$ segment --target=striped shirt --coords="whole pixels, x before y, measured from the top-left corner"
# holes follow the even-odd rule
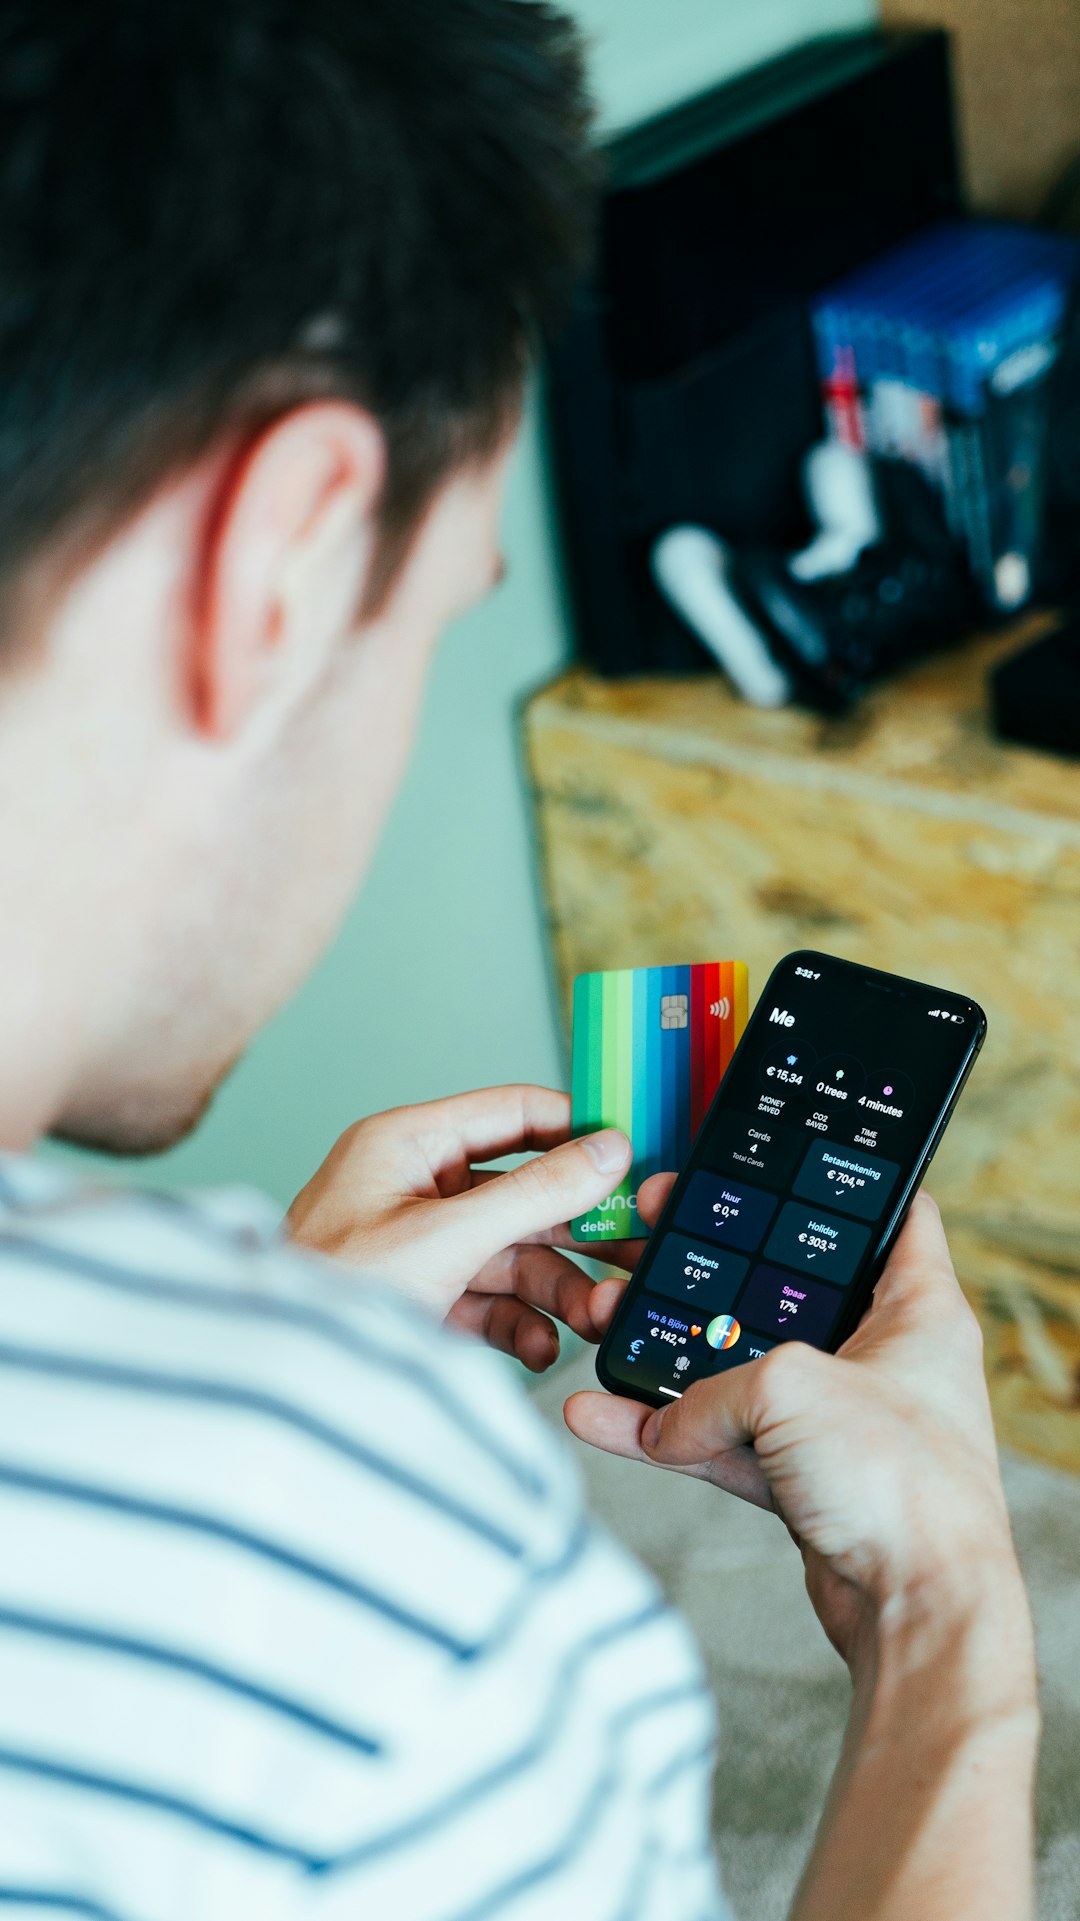
[[[697,1655],[650,1579],[587,1518],[567,1457],[535,1417],[507,1366],[477,1344],[449,1335],[382,1290],[282,1244],[270,1204],[236,1193],[195,1200],[79,1186],[38,1162],[0,1155],[0,1910],[116,1921],[503,1921],[712,1921],[721,1911],[707,1837],[712,1710]]]

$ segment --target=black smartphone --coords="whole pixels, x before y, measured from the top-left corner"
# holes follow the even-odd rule
[[[833,1352],[857,1325],[984,1040],[987,1018],[974,1000],[812,951],[787,955],[772,973],[597,1356],[597,1375],[608,1390],[658,1405],[700,1378],[763,1355],[780,1342],[796,1339]]]

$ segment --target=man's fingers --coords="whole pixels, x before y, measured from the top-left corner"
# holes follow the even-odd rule
[[[627,1282],[616,1278],[610,1278],[595,1283],[591,1289],[588,1304],[588,1310],[594,1339],[600,1339],[607,1331],[626,1291]]]
[[[857,1348],[886,1334],[895,1341],[913,1337],[925,1347],[949,1334],[978,1340],[978,1324],[957,1281],[938,1208],[928,1194],[917,1194],[895,1247],[876,1286],[872,1305],[851,1344]]]
[[[918,1270],[929,1267],[951,1270],[952,1262],[939,1210],[929,1193],[921,1190],[912,1201],[905,1223],[891,1255],[886,1272],[900,1273],[907,1268]]]
[[[594,1391],[579,1391],[568,1399],[564,1408],[564,1417],[570,1430],[581,1440],[605,1452],[642,1462],[650,1461],[641,1444],[641,1433],[653,1410],[637,1402]]]
[[[528,1237],[531,1242],[556,1248],[585,1257],[594,1261],[619,1268],[629,1272],[635,1267],[648,1243],[645,1238],[615,1240],[595,1245],[575,1239],[565,1221]]]
[[[822,1373],[839,1363],[795,1342],[777,1349],[770,1355],[695,1382],[676,1402],[655,1411],[642,1433],[642,1444],[649,1457],[660,1464],[684,1464],[709,1460],[742,1446],[752,1446],[765,1436],[778,1408],[787,1416],[803,1407],[808,1397],[828,1392]]]
[[[568,1426],[577,1438],[599,1450],[647,1464],[660,1465],[691,1478],[710,1481],[739,1498],[771,1511],[774,1507],[764,1475],[751,1449],[737,1448],[717,1461],[678,1464],[658,1461],[641,1446],[641,1433],[652,1411],[637,1402],[598,1392],[580,1391],[569,1398],[563,1412]]]
[[[466,1293],[454,1304],[446,1318],[448,1325],[482,1339],[490,1346],[515,1357],[535,1373],[545,1372],[559,1356],[559,1339],[557,1330],[549,1319],[527,1304],[511,1296]]]
[[[980,1429],[988,1438],[992,1430],[992,1417],[983,1368],[983,1337],[979,1322],[956,1278],[937,1208],[928,1195],[917,1195],[895,1248],[878,1283],[868,1312],[840,1352],[844,1359],[871,1365],[907,1390],[916,1385],[923,1404],[935,1406],[940,1421],[970,1435]],[[958,1393],[958,1382],[968,1382],[967,1392]]]
[[[578,1239],[572,1234],[569,1222],[563,1221],[524,1237],[520,1244],[548,1247],[622,1269],[628,1272],[633,1270],[648,1243],[646,1238],[615,1240],[596,1245]],[[505,1170],[474,1167],[471,1171],[471,1183],[473,1188],[501,1179]]]
[[[532,1241],[582,1255],[629,1272],[635,1268],[648,1242],[647,1238],[641,1237],[592,1242],[576,1239],[571,1233],[568,1220],[541,1229],[526,1238]],[[649,1227],[654,1226],[677,1178],[677,1174],[664,1172],[649,1176],[641,1185],[636,1197],[639,1214]],[[501,1170],[478,1168],[472,1174],[473,1187],[477,1187],[502,1178]]]
[[[567,1326],[584,1339],[595,1342],[600,1333],[592,1315],[593,1282],[574,1263],[551,1247],[527,1244],[505,1250],[481,1270],[470,1284],[470,1292],[480,1295],[511,1294]]]
[[[569,1428],[578,1438],[604,1451],[624,1457],[644,1461],[648,1458],[641,1447],[640,1435],[651,1411],[648,1407],[634,1401],[595,1391],[580,1391],[569,1397],[564,1407],[564,1417]]]
[[[654,1226],[667,1200],[678,1177],[675,1172],[660,1172],[650,1176],[640,1183],[637,1193],[637,1205],[640,1216],[650,1228]]]
[[[522,1241],[590,1209],[608,1197],[628,1169],[632,1152],[628,1138],[616,1129],[607,1129],[568,1142],[445,1201],[441,1208],[442,1231],[453,1238],[456,1251],[469,1243],[476,1268],[482,1267],[495,1251]]]
[[[571,1234],[568,1224],[561,1223],[530,1238],[576,1253],[631,1272],[635,1268],[648,1244],[647,1238],[639,1237],[592,1244],[576,1240]],[[661,1172],[648,1177],[641,1183],[636,1196],[637,1209],[642,1219],[650,1228],[654,1226],[678,1177],[675,1173]],[[473,1178],[487,1178],[486,1173]]]
[[[514,1084],[474,1090],[395,1111],[393,1117],[410,1136],[418,1140],[434,1165],[456,1155],[483,1160],[516,1152],[548,1149],[568,1139],[570,1124],[570,1103],[567,1093],[533,1084]]]

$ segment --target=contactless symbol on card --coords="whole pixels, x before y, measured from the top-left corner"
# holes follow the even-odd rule
[[[571,1222],[573,1237],[587,1244],[646,1233],[636,1207],[637,1187],[652,1173],[681,1167],[742,1033],[747,1017],[747,969],[741,961],[725,961],[584,974],[575,981],[572,1068],[572,1123],[575,1136],[609,1125],[627,1132],[635,1154],[628,1176],[607,1202]]]

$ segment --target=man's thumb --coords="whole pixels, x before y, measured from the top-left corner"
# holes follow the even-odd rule
[[[485,1182],[450,1201],[446,1214],[453,1212],[457,1234],[466,1229],[474,1245],[474,1257],[478,1265],[504,1247],[551,1228],[594,1207],[608,1197],[626,1173],[633,1153],[629,1139],[618,1129],[607,1128],[559,1146]]]

